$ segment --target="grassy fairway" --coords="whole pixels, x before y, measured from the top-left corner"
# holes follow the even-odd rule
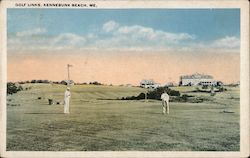
[[[52,97],[59,101],[63,101],[64,86],[56,85],[36,84],[24,85],[32,88],[30,90],[18,92],[18,93],[8,97],[9,106],[7,106],[7,150],[16,151],[36,151],[40,150],[57,151],[98,151],[109,150],[114,151],[118,150],[159,151],[239,151],[239,88],[231,88],[227,91],[219,94],[213,97],[213,101],[209,101],[201,103],[182,103],[174,102],[170,103],[170,115],[162,115],[161,110],[161,102],[153,100],[146,102],[142,100],[137,101],[123,100],[110,100],[120,97],[136,95],[143,91],[141,88],[108,86],[93,86],[85,85],[71,87],[72,96],[69,116],[63,114],[63,105],[48,105],[47,98]],[[222,112],[225,107],[229,108],[235,113],[224,113]],[[187,90],[176,87],[183,94]],[[201,94],[206,97],[211,98],[210,94]],[[43,97],[39,101],[37,97]],[[202,95],[197,93],[191,95]],[[19,104],[21,106],[12,106]]]

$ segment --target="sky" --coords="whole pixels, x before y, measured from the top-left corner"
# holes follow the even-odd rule
[[[93,80],[110,84],[137,84],[143,79],[153,79],[157,82],[164,83],[172,81],[177,83],[180,75],[194,73],[208,73],[216,79],[226,82],[237,82],[239,78],[240,34],[240,9],[8,9],[7,14],[8,58],[8,80],[15,81],[34,79],[38,79],[61,80],[66,79],[67,75],[65,66],[69,63],[73,65],[72,72],[72,79],[78,82],[91,82]]]

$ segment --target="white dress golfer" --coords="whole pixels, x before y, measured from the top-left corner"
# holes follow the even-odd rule
[[[165,92],[161,95],[163,110],[163,114],[165,114],[166,112],[166,107],[167,105],[167,114],[169,114],[169,95]]]
[[[69,113],[69,105],[71,94],[69,90],[71,89],[69,88],[67,88],[66,92],[65,90],[64,99],[64,104],[65,102],[64,107],[64,113]]]

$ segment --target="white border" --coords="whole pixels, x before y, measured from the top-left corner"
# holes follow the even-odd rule
[[[1,104],[0,109],[1,122],[0,134],[1,138],[0,149],[0,157],[155,157],[155,158],[168,156],[169,157],[248,157],[249,155],[249,105],[249,2],[246,0],[223,0],[219,1],[213,0],[206,1],[190,0],[185,1],[181,0],[173,1],[159,1],[161,0],[144,1],[140,0],[136,1],[97,1],[82,1],[78,0],[62,1],[40,1],[42,0],[32,1],[5,1],[5,0],[0,3],[1,7],[0,28],[1,41],[0,50],[1,62],[0,77],[1,75],[0,84],[1,82],[0,89],[1,92],[0,99]],[[241,61],[240,66],[241,70],[240,81],[241,85],[240,86],[240,152],[168,152],[158,152],[150,151],[142,152],[136,151],[96,152],[22,152],[6,151],[6,89],[7,73],[6,46],[7,37],[6,22],[7,8],[21,8],[19,7],[15,7],[15,2],[38,3],[36,2],[47,3],[93,3],[97,4],[97,8],[86,8],[84,9],[113,8],[121,9],[130,8],[241,8],[241,22],[240,26],[241,32],[241,52],[240,59]],[[65,7],[68,8],[83,9],[85,8],[71,7]],[[51,8],[59,8],[57,7],[48,7]],[[39,7],[31,7],[34,8],[41,8]]]

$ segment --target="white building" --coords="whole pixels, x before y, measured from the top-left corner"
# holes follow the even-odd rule
[[[188,75],[184,75],[180,77],[180,85],[185,86],[189,86],[204,85],[216,85],[219,83],[213,79],[213,76],[209,75],[202,74],[196,73],[197,74]]]
[[[145,79],[140,82],[140,87],[147,88],[155,88],[153,89],[160,87],[160,84],[155,83],[152,79],[148,80],[145,80]]]
[[[74,81],[72,80],[63,80],[62,79],[61,84],[68,85],[74,85]]]

